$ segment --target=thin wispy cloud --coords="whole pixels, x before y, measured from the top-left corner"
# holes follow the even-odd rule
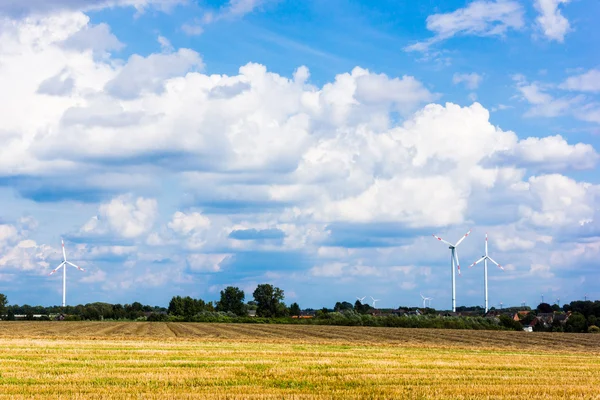
[[[405,47],[405,51],[414,51],[425,52],[434,44],[459,36],[503,36],[510,30],[521,30],[524,26],[524,11],[521,4],[512,0],[478,0],[470,3],[464,8],[458,9],[452,12],[440,14],[434,14],[427,17],[427,29],[435,34],[432,38]]]

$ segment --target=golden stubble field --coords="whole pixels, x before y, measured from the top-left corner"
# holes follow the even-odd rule
[[[448,399],[539,399],[558,398],[587,399],[600,398],[600,335],[582,334],[547,334],[537,333],[317,326],[167,323],[68,322],[0,322],[0,398],[21,399],[50,399],[65,398],[88,399],[222,398],[233,399],[331,398]]]

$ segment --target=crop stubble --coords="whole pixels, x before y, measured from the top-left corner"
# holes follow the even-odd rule
[[[600,335],[381,328],[289,325],[93,322],[0,322],[0,398],[266,398],[524,398],[536,399],[559,398],[587,399],[600,398]]]

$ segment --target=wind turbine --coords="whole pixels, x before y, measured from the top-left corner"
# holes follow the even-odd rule
[[[361,305],[366,297],[365,295],[364,297],[360,298],[361,297],[355,297],[360,301]]]
[[[424,295],[420,294],[423,300],[423,308],[426,308],[427,306],[427,301],[429,301],[429,308],[431,305],[431,301],[433,298],[422,296]]]
[[[50,273],[49,275],[51,275],[58,271],[61,267],[65,267],[63,269],[63,289],[62,306],[65,307],[66,303],[66,268],[67,264],[80,270],[80,271],[84,271],[84,269],[68,261],[67,262],[64,240],[61,239],[62,245],[63,258],[63,262],[51,272]]]
[[[504,268],[499,264],[488,256],[488,236],[486,232],[485,241],[485,255],[468,267],[470,268],[484,260],[484,282],[485,304],[485,312],[488,313],[488,283],[487,262],[488,260],[497,265],[500,269],[504,270]]]
[[[372,301],[372,307],[375,308],[375,305],[377,301],[380,301],[380,299],[375,299],[371,296],[368,297],[371,297]]]
[[[451,263],[452,285],[452,311],[455,312],[456,310],[455,285],[455,273],[454,266],[456,265],[460,276],[460,266],[456,249],[465,238],[470,234],[471,230],[470,230],[454,245],[435,235],[433,235],[436,239],[448,245],[451,252]]]

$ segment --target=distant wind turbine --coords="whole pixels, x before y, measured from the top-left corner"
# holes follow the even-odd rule
[[[58,271],[61,267],[65,267],[63,269],[63,287],[62,306],[65,307],[66,305],[66,268],[67,264],[80,270],[80,271],[84,271],[84,269],[68,261],[67,262],[64,240],[61,239],[62,245],[63,258],[63,262],[51,272],[50,273],[49,275],[51,275]]]
[[[485,308],[485,312],[488,313],[488,277],[487,262],[488,260],[497,265],[500,269],[504,270],[504,268],[490,257],[489,258],[488,251],[488,236],[486,232],[485,239],[485,254],[478,260],[468,267],[470,268],[474,266],[484,260],[484,286]]]
[[[361,297],[356,297],[358,301],[362,302],[361,303],[361,305],[366,297],[365,295],[364,297],[360,298]]]
[[[372,307],[375,308],[376,308],[375,306],[377,301],[380,301],[380,299],[375,299],[371,296],[370,296],[372,300]]]
[[[452,285],[452,311],[455,312],[456,310],[456,302],[455,273],[454,266],[456,265],[459,274],[460,276],[460,266],[456,249],[465,238],[470,234],[471,230],[469,230],[456,244],[452,244],[439,237],[434,234],[433,237],[442,242],[448,245],[451,252],[451,263]]]
[[[423,308],[427,308],[427,302],[429,302],[429,307],[431,307],[431,300],[434,299],[430,297],[426,297],[421,294],[420,294],[423,301]]]

